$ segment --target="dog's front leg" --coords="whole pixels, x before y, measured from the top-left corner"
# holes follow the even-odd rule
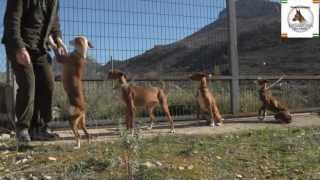
[[[261,122],[262,121],[265,119],[266,113],[266,107],[264,105],[259,109],[258,118]]]
[[[75,114],[77,115],[72,115],[70,121],[71,128],[75,137],[76,141],[76,145],[77,144],[74,148],[75,149],[80,149],[81,145],[80,140],[81,142],[80,138],[81,138],[79,133],[78,130],[78,124],[80,119],[79,114]]]
[[[126,118],[126,126],[127,130],[130,130],[131,126],[131,119],[133,118],[132,115],[132,109],[131,111],[129,106],[127,107]]]
[[[196,110],[196,117],[198,121],[197,122],[199,127],[200,123],[200,118],[201,108],[198,102],[197,101]]]
[[[134,112],[135,107],[134,109],[134,104],[132,96],[132,93],[130,92],[126,92],[126,90],[123,94],[123,99],[126,105],[126,124],[127,130],[132,130],[130,129],[134,126],[132,125]]]
[[[224,120],[221,115],[216,102],[214,98],[212,100],[212,110],[215,122],[215,125],[220,126],[221,126]]]
[[[128,98],[129,96],[129,107],[130,113],[129,111],[130,119],[130,128],[133,129],[134,129],[133,119],[135,114],[135,110],[136,110],[134,103],[133,94],[134,93],[130,92]]]
[[[211,103],[210,102],[209,107],[210,120],[209,124],[210,122],[209,126],[214,128],[215,126],[214,120],[214,116],[213,107]]]
[[[80,125],[81,129],[82,129],[86,136],[88,144],[90,144],[90,140],[91,138],[89,133],[86,127],[86,117],[85,112],[82,112],[82,116],[80,122],[79,121]]]
[[[129,105],[127,108],[126,117],[126,124],[128,132],[133,135],[134,134],[133,125],[134,112],[132,108],[131,109]]]
[[[155,116],[153,111],[154,109],[154,105],[148,105],[147,107],[147,111],[149,115],[150,121],[150,125],[148,129],[151,130],[153,128]]]

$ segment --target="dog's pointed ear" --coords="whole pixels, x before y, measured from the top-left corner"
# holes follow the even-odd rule
[[[88,40],[88,47],[90,48],[94,48],[93,44]]]
[[[123,73],[124,74],[122,74],[125,79],[128,80],[128,76],[127,75]]]
[[[128,80],[128,76],[123,72],[121,71],[116,72],[120,75],[118,76],[122,76],[127,80]]]

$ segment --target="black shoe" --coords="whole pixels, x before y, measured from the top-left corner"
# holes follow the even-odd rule
[[[24,129],[17,129],[16,132],[16,138],[19,144],[22,143],[20,144],[28,143],[32,140],[31,139],[27,128],[22,128]]]
[[[60,136],[56,133],[51,133],[49,129],[50,128],[44,127],[40,129],[39,133],[42,137],[43,138],[46,140],[50,141],[51,140],[57,140],[59,137]]]
[[[43,139],[38,128],[31,128],[29,131],[30,137],[32,141],[39,141],[43,140]]]
[[[48,128],[43,128],[37,129],[39,128],[35,128],[31,130],[30,129],[30,134],[32,142],[33,141],[51,141],[55,140],[59,138],[58,134],[52,133],[50,133]]]

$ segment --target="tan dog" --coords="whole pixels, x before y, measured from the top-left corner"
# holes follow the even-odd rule
[[[204,73],[196,73],[191,76],[190,77],[191,80],[200,82],[200,85],[197,92],[196,97],[198,105],[197,116],[198,119],[200,119],[200,112],[208,112],[210,115],[209,125],[212,127],[219,126],[223,123],[223,119],[218,108],[214,95],[210,91],[207,84],[207,78],[209,78],[209,75]]]
[[[266,80],[261,79],[257,81],[258,83],[261,87],[259,91],[260,100],[262,101],[262,105],[260,109],[259,108],[258,119],[263,121],[266,115],[266,110],[269,110],[275,113],[275,119],[283,123],[289,123],[292,121],[292,117],[287,107],[287,106],[282,103],[272,95],[272,93],[270,89],[273,85],[272,86],[268,86],[268,81]]]
[[[155,117],[153,111],[156,106],[160,104],[162,109],[170,123],[171,129],[171,133],[175,132],[172,118],[168,107],[167,98],[163,90],[157,87],[148,87],[131,85],[127,82],[128,78],[125,74],[119,71],[113,71],[108,73],[108,79],[116,80],[120,83],[121,89],[122,99],[126,105],[127,109],[126,115],[126,119],[127,129],[132,130],[133,128],[133,120],[135,112],[137,108],[141,108],[145,109],[148,113],[150,118],[150,129],[152,129]]]
[[[88,132],[86,127],[85,104],[82,81],[88,48],[93,48],[92,44],[88,41],[86,37],[81,36],[74,39],[74,40],[70,41],[70,45],[75,47],[74,51],[68,55],[64,57],[57,57],[59,62],[61,63],[63,68],[62,73],[62,82],[70,104],[69,110],[70,116],[70,125],[73,132],[75,136],[77,144],[76,149],[80,148],[80,135],[77,129],[81,128],[84,132],[86,136],[88,141],[90,140],[90,136]]]

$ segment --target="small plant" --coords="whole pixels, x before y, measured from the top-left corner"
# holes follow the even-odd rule
[[[77,162],[69,168],[68,173],[69,171],[69,176],[74,178],[78,178],[77,179],[82,177],[87,171],[89,166],[87,162],[82,160],[79,162]]]
[[[122,159],[126,167],[128,178],[129,179],[136,179],[139,169],[139,152],[141,149],[141,139],[139,131],[138,130],[135,134],[133,131],[131,132],[122,127],[121,119],[119,119],[118,124],[119,124],[120,134],[120,147],[124,149],[124,153]]]

